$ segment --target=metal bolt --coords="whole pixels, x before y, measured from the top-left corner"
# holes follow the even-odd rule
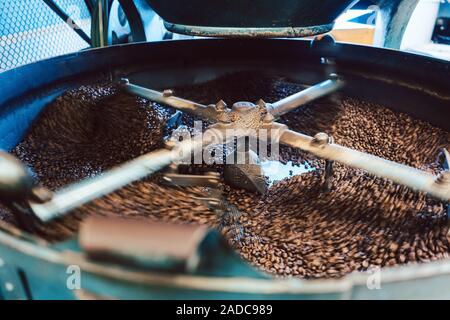
[[[313,143],[317,144],[317,145],[321,146],[325,145],[329,143],[330,139],[329,135],[323,132],[320,132],[315,135],[313,139]]]
[[[169,89],[167,89],[163,91],[163,97],[170,97],[174,95],[174,94],[173,90]]]
[[[130,83],[129,79],[125,78],[121,78],[119,81],[119,85],[121,86],[125,86],[130,84]]]

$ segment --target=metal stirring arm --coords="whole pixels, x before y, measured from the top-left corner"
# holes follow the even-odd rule
[[[164,168],[175,160],[180,160],[180,148],[184,150],[181,154],[190,154],[196,147],[196,143],[201,148],[209,144],[215,144],[226,143],[226,129],[235,129],[235,136],[244,135],[249,123],[257,129],[274,130],[280,133],[277,138],[283,144],[306,151],[329,161],[336,161],[351,167],[362,169],[377,176],[385,178],[419,191],[425,192],[445,201],[450,201],[450,181],[447,170],[438,177],[423,171],[332,143],[329,136],[322,132],[313,137],[288,130],[286,126],[273,122],[273,120],[307,103],[332,93],[343,87],[344,83],[338,76],[333,74],[330,79],[309,88],[272,104],[259,103],[256,105],[245,102],[235,103],[231,109],[227,108],[225,103],[221,101],[215,105],[206,106],[198,103],[173,96],[170,90],[159,92],[132,84],[126,79],[121,79],[121,86],[126,92],[163,104],[167,105],[209,121],[217,122],[204,133],[203,140],[194,139],[182,143],[177,149],[169,150],[162,150],[142,156],[111,170],[96,178],[84,181],[57,192],[51,200],[43,203],[30,203],[31,210],[43,221],[48,221],[77,207],[116,190],[130,183],[138,180]]]
[[[12,199],[10,206],[14,207],[26,208],[42,222],[47,222],[68,213],[74,209],[117,190],[129,184],[149,176],[173,163],[177,164],[190,157],[193,151],[203,150],[204,145],[211,145],[217,142],[226,143],[226,139],[219,130],[209,129],[203,134],[203,139],[191,139],[180,142],[169,141],[170,150],[164,149],[145,154],[92,178],[75,183],[53,193],[46,199],[40,198],[36,200],[35,191],[40,191],[40,187],[32,185],[31,178],[18,160],[5,153],[0,153],[0,198],[3,202],[7,202],[4,198]],[[12,206],[16,203],[20,206]]]
[[[247,128],[249,122],[256,130],[272,128],[283,129],[280,138],[280,142],[291,147],[298,148],[313,154],[320,158],[330,161],[336,161],[351,167],[362,169],[377,176],[388,179],[416,190],[422,191],[445,201],[450,201],[450,179],[448,170],[438,176],[404,165],[329,142],[329,136],[324,133],[320,133],[314,137],[309,136],[289,130],[283,125],[273,122],[273,120],[307,103],[337,91],[343,87],[344,81],[336,75],[332,74],[328,80],[311,87],[272,104],[267,104],[262,101],[258,102],[258,106],[245,102],[236,103],[231,110],[219,103],[216,107],[211,108],[175,97],[164,97],[163,93],[139,87],[124,81],[127,91],[152,100],[170,105],[187,112],[201,116],[205,119],[215,118],[219,122],[211,127],[221,130],[233,129],[240,131]],[[247,121],[250,116],[258,118],[261,114],[262,119],[254,119],[258,124],[254,125],[255,121]],[[251,111],[259,107],[265,111],[260,114]],[[215,114],[212,118],[204,110],[214,110]]]
[[[52,220],[69,212],[74,209],[117,190],[131,183],[144,178],[164,168],[173,162],[176,157],[176,153],[172,150],[160,150],[139,157],[106,172],[96,177],[73,184],[55,192],[52,198],[48,202],[40,203],[30,201],[29,205],[32,211],[41,221],[46,222]],[[190,148],[191,144],[185,147]]]
[[[280,142],[285,145],[303,150],[323,159],[336,161],[354,168],[362,169],[376,176],[388,179],[396,183],[407,186],[412,189],[425,192],[446,202],[450,201],[450,172],[446,171],[438,176],[404,165],[369,154],[328,142],[329,138],[327,134],[323,133],[319,133],[314,138],[309,136],[289,130],[285,130],[280,138]]]
[[[123,79],[120,81],[120,85],[124,91],[130,94],[138,96],[149,100],[155,102],[160,103],[201,118],[205,120],[213,121],[217,121],[217,112],[214,106],[208,106],[204,105],[188,100],[173,96],[172,90],[166,90],[162,92],[146,88],[130,83],[128,79]]]
[[[305,104],[313,101],[333,93],[341,89],[344,85],[344,81],[334,74],[330,75],[330,79],[308,88],[295,94],[285,98],[277,102],[267,105],[267,111],[276,119],[285,114],[296,109]]]
[[[180,161],[191,155],[191,152],[197,148],[202,148],[202,141],[191,139],[179,143],[170,150],[163,149],[143,155],[110,170],[96,177],[75,183],[55,192],[46,199],[34,197],[35,191],[39,191],[40,186],[35,186],[27,181],[31,179],[23,165],[16,159],[5,153],[0,153],[0,193],[0,198],[5,204],[9,204],[13,209],[22,208],[29,211],[43,222],[47,222],[65,214],[76,208],[121,188],[126,185],[146,177],[164,168],[174,162]]]
[[[232,112],[227,108],[225,103],[221,101],[215,105],[204,105],[174,96],[172,90],[166,90],[162,92],[150,89],[130,83],[128,79],[121,79],[120,85],[125,92],[147,99],[151,101],[163,104],[206,120],[215,122],[223,119],[223,114]],[[264,104],[267,112],[271,114],[274,119],[278,118],[283,115],[300,107],[305,104],[313,101],[337,91],[344,86],[344,81],[334,74],[331,74],[329,79],[283,99],[277,102]]]

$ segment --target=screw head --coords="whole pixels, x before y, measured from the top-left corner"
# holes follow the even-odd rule
[[[325,145],[329,143],[329,135],[323,132],[320,132],[315,135],[313,139],[313,142],[319,145]]]

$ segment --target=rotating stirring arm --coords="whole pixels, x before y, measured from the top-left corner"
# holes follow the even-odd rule
[[[289,130],[286,130],[281,136],[280,141],[282,144],[308,152],[320,158],[339,162],[350,167],[362,169],[376,176],[385,178],[394,182],[408,187],[412,189],[425,192],[446,202],[450,201],[450,171],[444,171],[439,177],[418,169],[401,164],[359,151],[328,142],[328,134],[320,133],[313,138],[309,136]]]
[[[173,96],[171,90],[166,90],[163,92],[161,92],[142,87],[131,83],[127,79],[123,79],[119,82],[124,91],[130,94],[138,96],[149,100],[155,102],[160,103],[201,118],[205,120],[213,121],[217,121],[217,113],[214,107],[207,106],[191,101]]]
[[[320,158],[332,161],[336,161],[351,167],[362,169],[370,173],[416,190],[425,192],[444,201],[450,201],[450,171],[446,170],[438,176],[401,164],[335,144],[329,142],[329,136],[324,133],[320,133],[314,137],[288,130],[286,126],[271,121],[307,103],[337,91],[344,86],[344,81],[336,75],[332,74],[329,79],[272,104],[258,103],[258,106],[263,108],[266,114],[261,121],[257,130],[275,128],[282,131],[280,142],[291,147],[300,149],[313,154]],[[230,129],[239,130],[247,129],[243,120],[251,113],[247,111],[253,107],[242,108],[253,104],[249,103],[239,103],[239,106],[230,110],[216,107],[216,116],[225,113],[233,115],[232,116],[216,118],[220,120],[212,128],[224,130]],[[171,97],[172,100],[153,100],[174,106],[174,101],[180,98]],[[196,109],[201,110],[208,108],[189,101],[191,106],[197,105]],[[233,117],[240,120],[232,122]],[[219,119],[228,119],[224,122]],[[163,94],[159,93],[158,98]],[[197,111],[196,115],[201,114]]]

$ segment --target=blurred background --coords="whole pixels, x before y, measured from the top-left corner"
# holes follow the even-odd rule
[[[145,0],[126,1],[112,0],[99,1],[95,0],[1,0],[0,5],[0,72],[25,64],[44,59],[93,47],[144,41],[157,41],[173,39],[189,38],[190,36],[175,35],[165,29],[163,20],[157,15]],[[420,0],[411,17],[401,41],[400,50],[433,56],[438,58],[450,60],[450,0]],[[378,6],[369,0],[361,0],[338,18],[332,33],[336,40],[364,45],[384,46],[378,38],[380,15]]]

